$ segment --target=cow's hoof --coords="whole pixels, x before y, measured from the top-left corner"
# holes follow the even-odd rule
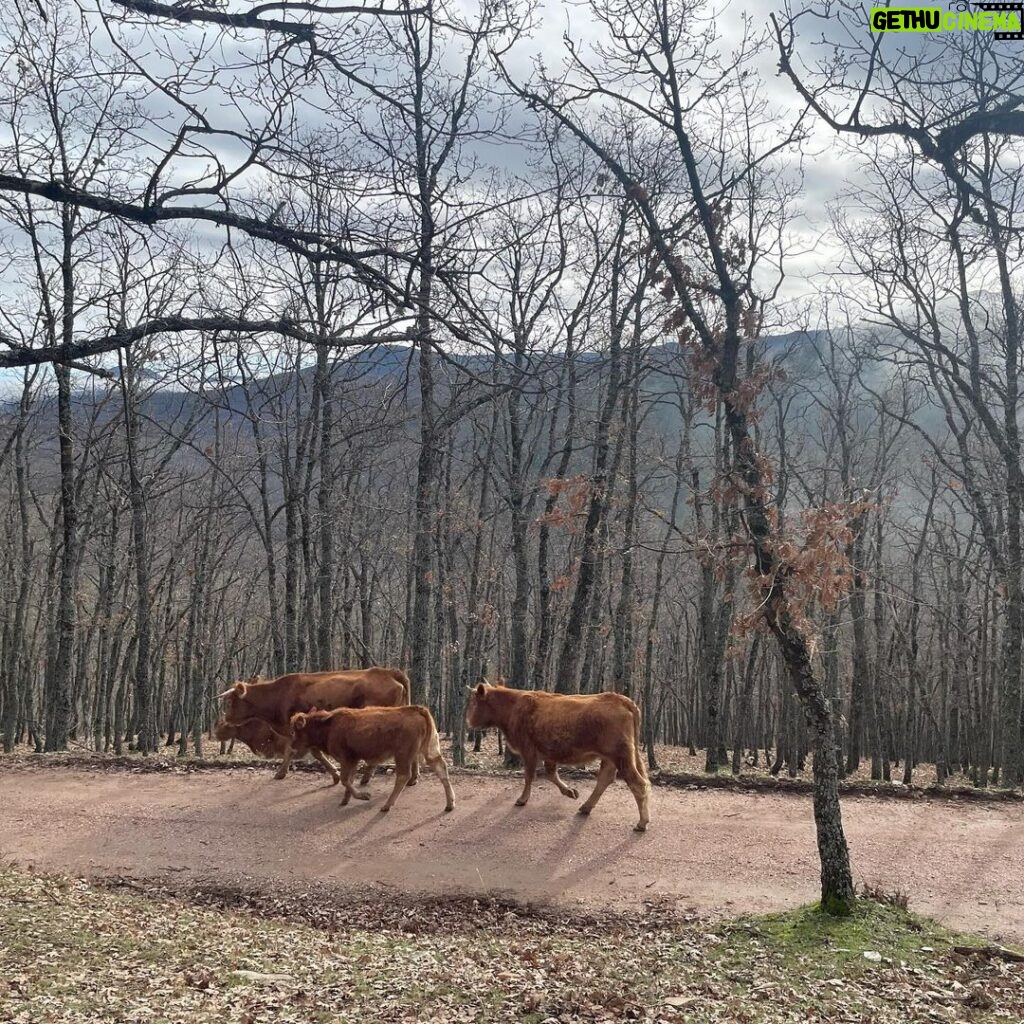
[[[280,781],[285,779],[287,775],[280,773],[276,773],[273,777],[275,781]]]
[[[369,794],[360,792],[356,792],[353,794],[355,798],[364,801],[369,801],[371,798]]]
[[[589,816],[591,812],[591,808],[583,804],[578,810],[578,814],[582,816]]]
[[[570,788],[563,793],[567,798],[574,799],[578,799],[579,795],[578,791],[574,788]]]
[[[340,776],[335,776],[337,777],[333,777],[332,785],[336,786],[340,784],[341,778],[340,780]]]
[[[647,824],[643,823],[639,823],[633,827],[634,832],[643,833],[647,831]]]
[[[520,798],[515,801],[515,806],[520,807],[526,806],[527,800]]]
[[[386,806],[382,806],[380,809],[380,813],[388,813],[390,809],[390,808]]]
[[[451,804],[445,807],[445,812],[451,812],[454,810],[454,806],[455,805]]]
[[[407,787],[412,787],[416,785],[418,780],[416,779],[410,778],[408,782],[406,784]]]

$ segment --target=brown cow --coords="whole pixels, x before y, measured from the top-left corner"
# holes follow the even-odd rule
[[[369,800],[369,795],[354,790],[351,783],[357,765],[361,759],[373,766],[393,757],[396,768],[394,788],[380,811],[388,812],[410,779],[421,756],[442,782],[446,799],[445,812],[454,809],[454,799],[446,765],[442,757],[436,725],[428,709],[420,706],[390,708],[380,707],[299,713],[291,718],[293,744],[305,743],[311,748],[329,754],[338,762],[345,791],[342,806],[346,806],[351,798]]]
[[[237,739],[247,745],[256,754],[267,759],[282,757],[289,742],[289,735],[276,731],[266,720],[259,718],[247,718],[236,724],[228,723],[222,716],[214,726],[214,736],[222,742]],[[293,743],[293,756],[301,758],[310,752],[332,777],[336,786],[340,781],[340,775],[335,767],[319,750],[313,749],[302,743]],[[364,779],[367,781],[371,769],[367,769]]]
[[[576,800],[578,792],[564,783],[558,774],[558,764],[583,765],[598,759],[601,763],[593,792],[578,812],[588,816],[616,774],[625,781],[635,797],[640,815],[635,831],[645,832],[649,821],[648,805],[650,785],[640,751],[639,730],[639,710],[631,700],[620,694],[562,695],[538,691],[527,691],[481,683],[471,690],[466,712],[467,723],[473,728],[497,727],[503,731],[509,746],[523,758],[526,784],[515,805],[524,806],[528,801],[538,762],[543,761],[546,773],[563,795]]]
[[[268,681],[260,681],[255,677],[247,682],[239,682],[218,696],[224,699],[223,716],[227,724],[237,724],[249,718],[261,718],[284,737],[283,761],[274,778],[284,779],[292,756],[290,720],[295,713],[344,707],[359,708],[370,706],[397,706],[409,703],[409,680],[403,671],[392,668],[372,667],[367,669],[287,674]],[[415,785],[418,769],[409,784]]]

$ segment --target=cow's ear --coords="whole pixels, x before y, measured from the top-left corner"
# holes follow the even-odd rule
[[[298,713],[293,715],[290,721],[291,726],[294,731],[300,731],[305,728],[307,721],[307,715],[303,713]]]
[[[239,698],[243,698],[245,696],[246,690],[248,684],[240,681],[234,685],[233,689],[235,693]]]
[[[476,690],[476,694],[480,697],[484,697],[486,690],[486,684],[482,682],[477,685]]]

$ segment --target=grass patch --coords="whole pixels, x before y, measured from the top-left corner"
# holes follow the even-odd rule
[[[861,899],[851,917],[835,920],[813,909],[721,923],[679,918],[654,905],[632,917],[588,916],[559,910],[529,911],[495,900],[414,901],[397,895],[339,894],[317,889],[238,897],[236,910],[167,894],[127,891],[0,867],[0,1021],[13,1024],[65,1024],[145,1021],[149,1024],[243,1024],[507,1021],[566,1024],[621,1021],[770,1024],[806,1022],[1020,1021],[1024,1016],[1024,966],[957,955],[952,946],[969,941],[896,906]]]
[[[742,920],[730,928],[733,950],[741,953],[744,943],[763,946],[775,950],[780,965],[827,973],[840,969],[846,972],[870,971],[876,953],[885,960],[920,968],[934,960],[936,952],[945,955],[964,938],[927,919],[920,918],[897,906],[862,897],[857,900],[851,914],[844,917],[831,917],[816,906],[804,907],[792,912]]]
[[[733,992],[745,991],[761,1002],[794,1006],[810,1020],[970,1020],[974,1021],[1019,1020],[1024,1007],[1024,971],[1007,969],[1005,965],[983,964],[955,952],[954,946],[984,946],[980,939],[953,932],[928,919],[909,913],[904,899],[881,898],[878,892],[860,896],[849,916],[835,918],[814,905],[786,913],[744,918],[721,927],[722,942],[715,944],[711,956],[718,974],[723,974],[734,984]],[[770,1020],[771,1015],[752,1015],[750,1021]]]

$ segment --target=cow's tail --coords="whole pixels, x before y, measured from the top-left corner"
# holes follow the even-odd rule
[[[639,709],[635,703],[632,703],[631,710],[634,726],[634,761],[636,770],[643,780],[648,780],[646,765],[641,746],[640,713]]]
[[[400,683],[404,690],[404,694],[405,698],[404,703],[411,706],[411,684],[408,675],[400,669],[392,668],[390,671],[394,678]]]
[[[430,763],[442,756],[438,731],[433,717],[428,709],[423,707],[416,707],[424,721],[425,730],[420,749],[420,756],[425,762]]]

